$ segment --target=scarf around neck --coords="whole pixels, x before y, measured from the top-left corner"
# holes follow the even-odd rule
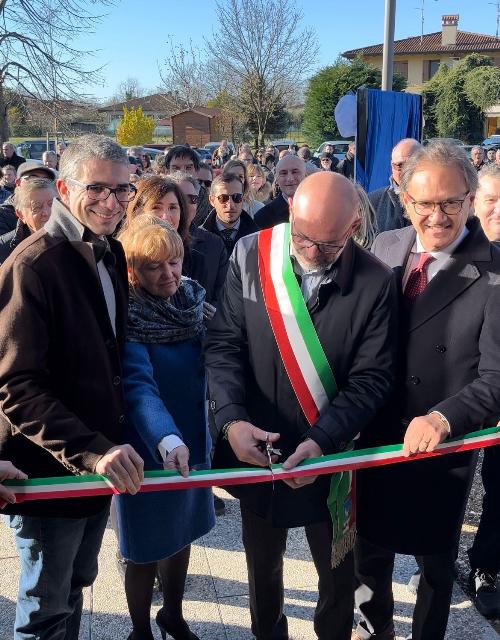
[[[130,293],[127,332],[127,341],[154,344],[184,341],[200,335],[204,332],[203,317],[203,305],[205,297],[205,289],[197,282],[183,276],[177,293],[167,299],[154,296],[142,289],[136,290],[132,289]]]

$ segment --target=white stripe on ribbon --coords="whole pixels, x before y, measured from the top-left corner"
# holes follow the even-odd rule
[[[280,310],[288,337],[305,382],[313,399],[319,413],[329,405],[329,400],[304,340],[291,305],[287,289],[283,279],[284,241],[285,225],[281,224],[275,226],[272,231],[270,258],[270,272]]]
[[[179,475],[164,477],[160,476],[156,477],[144,478],[142,487],[154,487],[158,490],[166,489],[183,489],[183,485],[192,488],[198,485],[222,485],[231,484],[231,481],[242,482],[257,478],[261,481],[268,481],[301,476],[333,473],[340,469],[349,469],[354,470],[369,467],[375,463],[410,462],[414,459],[420,460],[436,456],[424,454],[419,455],[414,458],[403,458],[402,447],[394,451],[383,451],[359,455],[355,453],[341,458],[321,460],[309,464],[305,464],[288,471],[283,470],[282,465],[273,465],[272,473],[268,468],[249,468],[241,470],[236,469],[215,471],[202,471],[185,478]],[[85,494],[89,492],[106,490],[110,494],[114,492],[108,481],[90,480],[86,482],[67,482],[54,484],[24,485],[22,480],[18,486],[15,482],[9,482],[9,489],[13,490],[16,495],[61,493],[68,492]],[[467,446],[474,449],[481,448],[482,443],[487,443],[500,445],[500,432],[497,432],[465,439],[441,443],[436,447],[436,451],[445,454],[458,447]]]

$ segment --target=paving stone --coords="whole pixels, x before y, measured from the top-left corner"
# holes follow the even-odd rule
[[[215,490],[226,501],[226,515],[219,517],[213,531],[193,545],[184,606],[185,617],[193,630],[202,640],[251,640],[247,577],[241,534],[238,503],[223,490]],[[317,595],[317,578],[303,530],[290,531],[285,562],[285,607],[289,622],[290,640],[315,640],[312,621]],[[123,587],[115,564],[116,542],[112,528],[107,526],[99,559],[100,570],[93,592],[92,640],[125,640],[130,632],[130,624]],[[10,530],[0,523],[0,640],[9,640],[12,636],[19,571],[19,566]],[[447,640],[499,640],[500,636],[479,614],[464,592],[456,585],[454,593]],[[413,557],[397,556],[394,571],[395,621],[398,638],[403,640],[411,629],[411,618],[415,599],[406,586],[416,566]],[[90,640],[89,629],[90,590],[86,590],[80,640]],[[160,640],[160,634],[154,622],[155,615],[161,605],[160,598],[156,595],[152,607],[152,628],[156,640]]]

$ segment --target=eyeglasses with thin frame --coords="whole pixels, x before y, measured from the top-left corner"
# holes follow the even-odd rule
[[[323,255],[333,256],[339,253],[344,247],[350,235],[350,230],[346,235],[341,244],[324,242],[320,242],[314,241],[302,234],[293,231],[293,225],[291,235],[291,236],[296,246],[301,248],[308,249],[314,247]]]
[[[463,198],[456,198],[437,202],[425,201],[416,201],[408,192],[407,194],[416,214],[422,216],[429,216],[434,213],[437,206],[443,214],[452,216],[460,213],[463,207],[464,202],[469,196],[470,192],[468,191]]]
[[[230,198],[233,202],[238,204],[242,202],[243,198],[243,194],[241,193],[230,194],[220,194],[216,196],[215,196],[219,202],[219,203],[224,204],[226,204]]]
[[[92,183],[90,184],[85,184],[71,178],[67,178],[67,182],[86,190],[88,199],[99,201],[106,201],[112,192],[119,203],[126,203],[131,201],[135,196],[137,189],[133,184],[123,184],[115,188],[111,188],[105,185]]]
[[[195,194],[185,194],[185,196],[190,204],[194,205],[198,204],[199,200],[199,195]]]

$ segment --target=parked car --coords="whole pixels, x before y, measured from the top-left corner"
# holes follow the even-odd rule
[[[281,139],[277,140],[273,140],[269,142],[269,145],[271,145],[280,151],[288,149],[289,147],[293,147],[296,145],[296,141],[291,139]]]
[[[333,154],[339,161],[343,159],[348,150],[349,144],[351,144],[351,141],[345,140],[336,140],[334,141],[326,141],[321,144],[313,155],[314,155],[314,158],[319,158],[320,155],[324,150],[327,145],[333,146]]]
[[[200,161],[209,164],[211,164],[212,160],[212,155],[208,149],[204,148],[195,148],[196,153],[197,153],[200,158]]]
[[[484,147],[492,146],[496,146],[500,147],[500,135],[496,134],[494,134],[483,140],[482,145]]]
[[[218,142],[211,142],[206,144],[203,148],[203,149],[208,151],[210,154],[211,158],[214,152],[220,145],[220,141]],[[234,145],[228,141],[227,145],[231,153],[231,155],[234,155],[235,151]]]
[[[458,146],[464,147],[465,143],[459,139],[442,137],[435,137],[437,138],[425,139],[424,139],[422,143],[424,146],[430,143],[431,142],[444,142],[457,145]]]
[[[173,144],[169,143],[158,143],[150,144],[148,143],[141,146],[145,149],[151,149],[158,150],[165,153],[171,148],[172,148]]]
[[[146,147],[143,146],[144,152],[149,155],[152,161],[154,161],[157,156],[160,155],[164,155],[164,151],[156,148]]]
[[[18,145],[16,150],[18,154],[28,159],[32,159],[41,160],[44,152],[47,151],[47,140],[29,140],[22,142]],[[49,140],[49,150],[54,151],[56,150],[55,140]]]

